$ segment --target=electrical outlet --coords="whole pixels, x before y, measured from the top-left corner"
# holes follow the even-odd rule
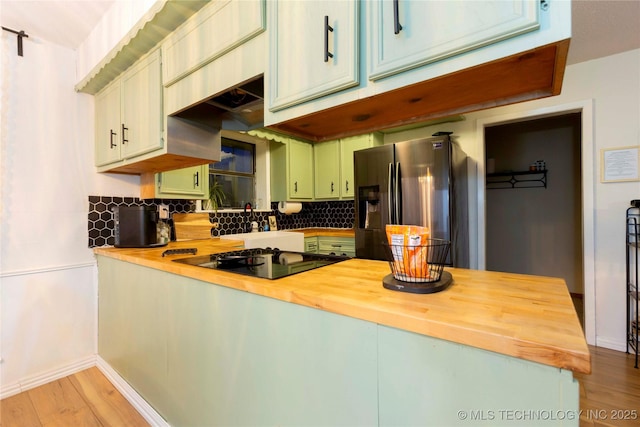
[[[158,205],[159,218],[162,219],[169,219],[169,209],[168,205],[164,204],[159,204],[161,205]]]

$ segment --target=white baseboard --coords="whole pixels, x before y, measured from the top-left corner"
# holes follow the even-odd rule
[[[53,369],[49,371],[44,372],[27,377],[15,383],[7,385],[2,385],[0,392],[0,400],[37,387],[65,377],[89,368],[96,365],[96,356],[92,355]]]
[[[68,376],[89,368],[96,366],[114,386],[145,419],[150,424],[155,427],[171,427],[135,390],[103,359],[97,355],[92,355],[66,365],[61,366],[49,371],[30,376],[18,382],[12,384],[4,385],[0,388],[0,400],[57,380]]]
[[[0,390],[0,400],[20,393],[23,391],[21,388],[19,383],[13,383],[15,384],[10,384],[2,387]]]
[[[626,342],[597,336],[596,339],[596,346],[606,348],[623,352],[626,352],[627,348],[626,346]]]
[[[151,426],[158,427],[171,427],[163,417],[138,394],[136,390],[131,387],[107,362],[98,355],[96,358],[96,366],[114,386],[145,419]]]

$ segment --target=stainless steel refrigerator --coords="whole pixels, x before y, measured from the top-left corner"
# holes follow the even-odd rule
[[[416,225],[429,227],[432,237],[451,241],[451,250],[446,263],[451,266],[469,268],[467,182],[467,156],[448,134],[387,145],[354,152],[355,191],[355,224],[356,258],[387,260],[383,244],[387,239],[385,229],[386,224]]]

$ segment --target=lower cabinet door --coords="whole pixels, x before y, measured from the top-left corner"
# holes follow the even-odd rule
[[[314,253],[318,253],[318,238],[316,237],[307,237],[304,239],[305,245],[305,252]]]

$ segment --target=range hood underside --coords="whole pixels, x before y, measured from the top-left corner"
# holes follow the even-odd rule
[[[557,95],[561,90],[569,44],[569,39],[556,43],[412,85],[269,126],[272,130],[318,142],[406,125],[479,110]]]
[[[261,75],[238,86],[217,94],[202,102],[175,114],[178,117],[211,126],[215,126],[226,130],[245,131],[262,128],[264,123],[264,79]]]

